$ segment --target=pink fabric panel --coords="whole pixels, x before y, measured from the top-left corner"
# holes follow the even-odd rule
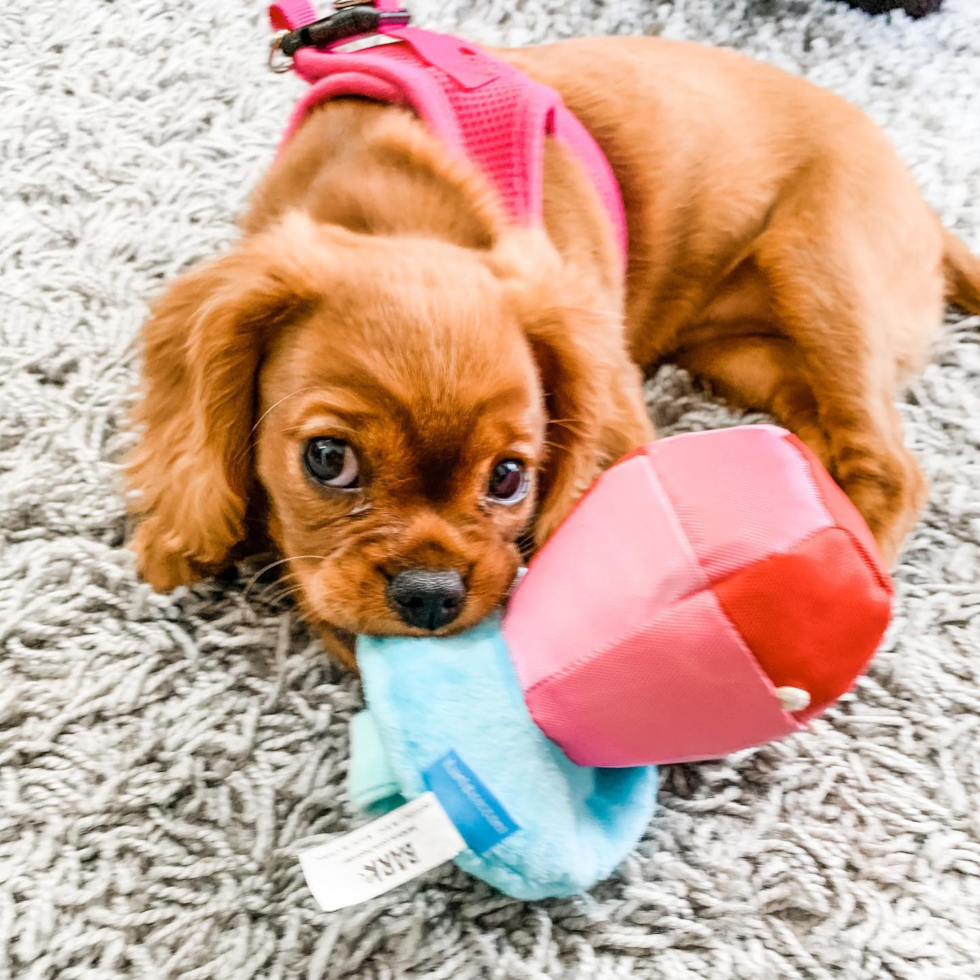
[[[458,124],[466,154],[493,182],[508,213],[520,224],[535,224],[541,220],[543,193],[543,155],[549,115],[560,100],[556,92],[528,78],[511,67],[456,39],[448,38],[457,46],[445,45],[442,50],[428,48],[422,56],[431,59],[429,71],[448,100]],[[471,71],[479,63],[496,76],[478,87],[469,87],[455,83],[453,74],[465,70]],[[375,50],[376,55],[390,58],[403,54],[390,47]],[[461,55],[463,50],[474,52],[468,56]],[[421,115],[427,107],[418,105]]]
[[[613,646],[619,637],[631,634],[640,624],[651,621],[686,596],[707,584],[674,518],[648,458],[641,454],[611,468],[532,562],[531,569],[512,597],[503,626],[524,690],[584,657]],[[611,697],[617,697],[610,682],[607,689]]]
[[[279,148],[286,143],[308,112],[318,105],[330,99],[346,95],[355,95],[403,104],[419,113],[431,130],[451,148],[458,148],[461,143],[461,135],[452,109],[443,91],[428,72],[409,61],[371,57],[359,54],[328,54],[301,48],[294,60],[312,86],[293,110]]]
[[[801,727],[780,705],[769,682],[721,610],[712,592],[702,591],[667,606],[657,618],[599,655],[573,666],[525,691],[527,705],[538,726],[580,765],[625,766],[702,760],[785,736]]]
[[[314,7],[305,0],[280,0],[269,7],[270,20],[274,30],[292,30],[313,22],[318,18]]]
[[[648,449],[663,487],[709,581],[714,582],[773,553],[780,553],[834,522],[820,496],[807,461],[788,438],[788,432],[775,426],[759,425],[685,435],[653,443]],[[719,486],[725,489],[723,505],[718,504]],[[710,452],[702,440],[710,440]]]
[[[428,65],[446,75],[459,86],[467,90],[479,88],[514,70],[479,50],[476,46],[456,37],[409,26],[397,27],[382,27],[381,32],[390,37],[400,39]]]
[[[624,261],[628,255],[628,228],[624,205],[618,182],[604,153],[577,117],[562,104],[556,108],[552,134],[575,155],[588,172],[611,218]]]

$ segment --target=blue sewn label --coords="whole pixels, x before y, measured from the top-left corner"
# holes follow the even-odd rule
[[[477,776],[463,761],[455,751],[451,751],[423,772],[425,787],[435,794],[469,848],[477,854],[482,854],[517,830],[518,826],[499,802]]]

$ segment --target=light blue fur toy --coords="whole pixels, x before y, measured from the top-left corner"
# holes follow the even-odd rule
[[[449,638],[359,639],[357,652],[368,708],[352,720],[349,792],[353,806],[374,815],[433,789],[469,846],[454,859],[459,866],[509,895],[526,900],[566,896],[588,888],[609,875],[639,841],[649,823],[655,806],[657,772],[653,766],[610,769],[575,765],[530,717],[496,616],[464,634]]]

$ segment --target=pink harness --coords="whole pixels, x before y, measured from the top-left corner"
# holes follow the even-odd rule
[[[563,103],[557,92],[461,39],[408,26],[408,18],[397,0],[383,0],[348,7],[321,21],[307,0],[281,0],[270,7],[270,20],[278,33],[273,49],[292,56],[292,66],[311,86],[291,115],[283,140],[287,141],[310,109],[332,98],[354,96],[410,107],[448,147],[467,156],[492,182],[513,222],[524,226],[540,224],[542,217],[544,145],[547,136],[553,136],[575,155],[590,176],[612,222],[625,261],[627,250],[627,228],[620,190],[609,163],[591,135]],[[336,49],[358,38],[378,34],[399,40],[349,54]],[[321,43],[337,33],[335,22],[342,18],[354,25],[355,33]],[[369,30],[355,31],[363,23]]]

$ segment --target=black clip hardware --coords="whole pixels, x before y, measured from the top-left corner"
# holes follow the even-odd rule
[[[375,33],[382,27],[406,27],[412,19],[407,11],[382,12],[367,4],[347,6],[324,18],[279,36],[276,41],[276,48],[284,57],[292,58],[300,48],[311,47],[322,49],[348,38]]]

